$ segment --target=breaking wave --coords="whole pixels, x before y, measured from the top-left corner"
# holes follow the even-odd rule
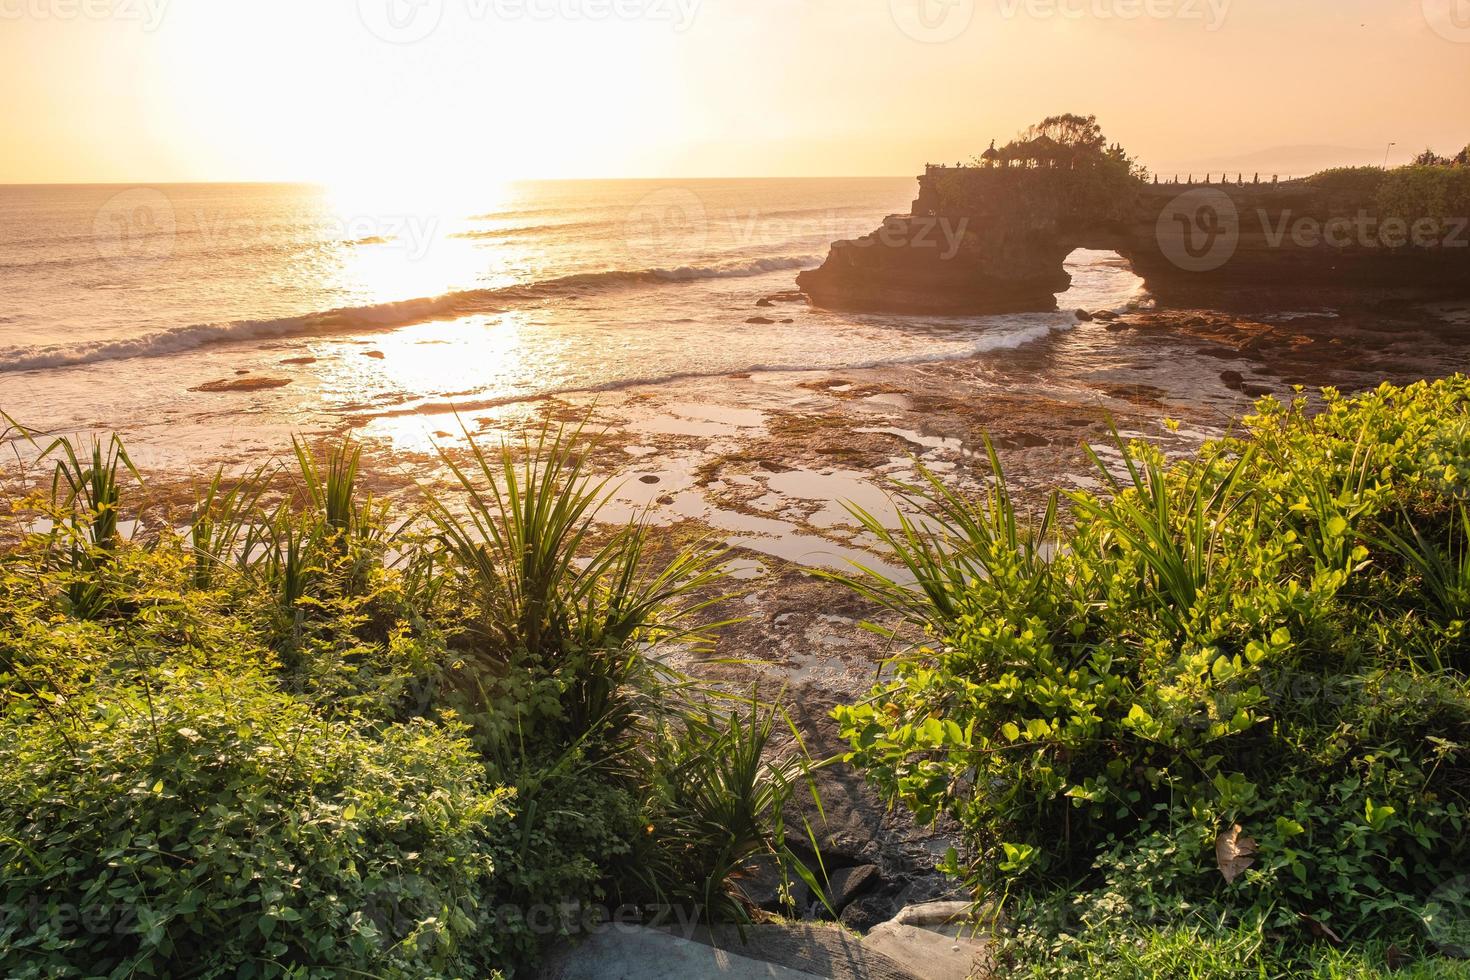
[[[172,354],[215,344],[274,338],[337,334],[402,327],[424,322],[502,311],[519,303],[534,302],[585,290],[603,290],[710,279],[748,277],[818,265],[821,255],[773,257],[715,266],[689,266],[576,274],[535,283],[498,288],[452,292],[437,296],[322,311],[294,317],[179,326],[133,338],[99,340],[85,344],[0,348],[0,373],[83,365],[105,361]]]

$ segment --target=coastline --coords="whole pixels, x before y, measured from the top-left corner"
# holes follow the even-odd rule
[[[1098,489],[1084,445],[1108,459],[1114,425],[1122,438],[1146,438],[1175,458],[1230,430],[1261,394],[1290,399],[1295,385],[1356,390],[1452,374],[1470,350],[1470,303],[1417,308],[1310,311],[1257,320],[1207,310],[1142,312],[1085,321],[1020,347],[961,360],[841,370],[736,373],[534,398],[456,415],[443,411],[344,420],[330,429],[300,433],[309,440],[353,437],[364,445],[363,483],[377,496],[411,504],[419,486],[447,485],[449,474],[435,447],[457,461],[466,457],[462,423],[483,447],[518,441],[548,423],[582,425],[599,439],[590,463],[597,478],[612,477],[606,520],[620,523],[641,515],[670,541],[721,540],[731,548],[733,579],[722,614],[737,620],[707,654],[671,653],[675,665],[701,679],[739,689],[786,690],[801,734],[817,755],[844,751],[829,710],[862,696],[897,649],[857,624],[882,618],[882,611],[811,571],[846,571],[854,561],[884,569],[875,541],[842,506],[845,500],[879,516],[892,514],[886,481],[914,481],[920,465],[967,493],[981,492],[987,481],[983,438],[993,440],[1022,509],[1037,513],[1053,490]],[[887,811],[854,770],[838,769],[820,774],[826,816],[823,849],[840,863],[877,865],[887,898],[871,914],[948,896],[951,887],[932,869],[952,840],[943,829],[918,828],[906,815]],[[152,447],[135,439],[128,443],[157,504],[141,518],[145,529],[187,509],[209,471],[197,465],[159,464]],[[272,423],[249,431],[248,440],[286,453],[292,433]],[[240,472],[265,460],[238,455],[216,461]],[[180,432],[173,448],[193,444]]]

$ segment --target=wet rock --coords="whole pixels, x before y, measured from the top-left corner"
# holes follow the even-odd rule
[[[373,350],[371,351],[364,352],[364,356],[376,359],[385,359],[386,355],[381,351]]]
[[[1042,436],[1031,433],[1022,432],[1007,436],[994,437],[994,444],[999,449],[1010,449],[1033,448],[1048,445],[1050,440]]]
[[[1251,398],[1258,398],[1273,394],[1272,389],[1256,385],[1245,384],[1240,388],[1241,393]]]
[[[1240,372],[1233,370],[1227,370],[1221,372],[1219,376],[1221,381],[1226,387],[1236,391],[1241,391],[1244,385],[1244,377]]]
[[[747,319],[745,322],[749,324],[762,325],[770,325],[775,323],[776,321],[770,318],[762,316],[755,316]]]
[[[318,358],[310,356],[297,357],[285,359],[279,362],[283,365],[306,365],[316,363]]]
[[[1106,322],[1111,322],[1118,319],[1118,314],[1110,310],[1098,310],[1092,312],[1091,318],[1094,320]]]
[[[660,496],[657,500],[657,504],[665,506],[671,505],[675,502],[675,498],[671,495],[667,495]]]
[[[762,297],[764,298],[759,299],[755,305],[762,308],[769,307],[773,307],[775,304],[771,299]]]
[[[1081,322],[1091,322],[1094,318],[1090,312],[1080,308],[1075,311],[1075,318]]]
[[[795,322],[794,319],[788,318],[780,320],[780,323],[785,324],[791,324]]]
[[[651,485],[660,483],[660,477],[650,474],[640,476],[640,482]]]
[[[217,393],[228,392],[246,392],[273,389],[283,387],[292,383],[290,379],[263,377],[245,377],[247,378],[223,379],[208,382],[188,389],[188,391]]]

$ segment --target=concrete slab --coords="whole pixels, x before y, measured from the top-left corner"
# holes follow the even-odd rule
[[[761,924],[746,926],[743,937],[735,926],[700,927],[691,937],[739,955],[776,964],[834,980],[928,980],[921,974],[917,974],[874,949],[864,947],[859,937],[838,926],[801,923]]]
[[[746,957],[702,943],[684,939],[656,930],[633,926],[615,926],[552,956],[540,974],[543,980],[732,980],[825,980],[817,975]]]
[[[949,936],[929,929],[890,921],[875,927],[862,941],[863,947],[904,965],[906,969],[928,980],[967,980],[990,975],[993,965],[990,955],[990,943],[981,939]]]

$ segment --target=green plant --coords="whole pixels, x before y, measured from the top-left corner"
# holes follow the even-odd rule
[[[462,491],[459,508],[432,494],[429,509],[465,608],[467,628],[456,648],[468,666],[461,687],[479,705],[466,713],[492,743],[538,737],[550,725],[565,743],[590,735],[616,741],[635,724],[651,693],[674,679],[644,648],[659,642],[701,643],[713,627],[692,621],[722,597],[709,591],[722,577],[719,550],[704,547],[678,552],[650,570],[647,527],[638,520],[609,532],[596,519],[606,499],[607,480],[593,480],[584,469],[591,446],[579,442],[581,429],[545,429],[518,454],[504,445],[495,459],[471,438],[469,468],[444,455]]]
[[[981,893],[1037,895],[1062,887],[1127,906],[1133,927],[1174,928],[1182,911],[1207,907],[1228,931],[1255,921],[1289,946],[1312,939],[1307,923],[1358,942],[1380,935],[1414,946],[1433,890],[1470,864],[1463,824],[1470,798],[1470,695],[1459,594],[1465,544],[1458,468],[1446,462],[1470,411],[1470,380],[1458,377],[1346,398],[1328,389],[1320,413],[1263,399],[1240,437],[1205,445],[1195,457],[1168,465],[1153,447],[1120,444],[1117,463],[1094,457],[1110,495],[1071,494],[1071,530],[1057,543],[1044,572],[1036,570],[1036,532],[998,535],[1015,517],[1001,489],[972,504],[941,488],[906,493],[908,505],[924,513],[884,538],[919,582],[918,589],[866,572],[851,584],[908,614],[930,634],[865,701],[836,711],[854,760],[884,794],[928,821],[947,814],[962,826],[965,849],[943,863]]]
[[[412,514],[394,528],[389,508],[361,492],[357,446],[295,447],[295,468],[259,470],[229,484],[217,473],[197,499],[185,532],[120,533],[132,465],[119,441],[86,455],[60,441],[51,496],[36,501],[50,528],[29,532],[30,511],[1,516],[0,595],[0,891],[0,904],[26,913],[0,922],[0,971],[10,975],[342,975],[482,975],[527,969],[547,942],[574,931],[575,922],[547,923],[537,910],[679,900],[712,916],[745,914],[727,895],[731,878],[757,853],[789,860],[783,809],[808,761],[799,749],[767,757],[778,709],[737,710],[662,664],[655,643],[703,641],[715,626],[697,621],[720,597],[716,550],[665,551],[643,523],[610,528],[595,522],[604,485],[583,477],[582,448],[560,433],[528,446],[524,464],[472,454],[484,486],[462,471],[464,499],[436,496],[429,523]],[[99,928],[77,929],[78,912],[102,916]],[[123,930],[108,915],[133,914]]]
[[[483,843],[506,819],[505,795],[482,786],[483,771],[458,733],[425,723],[367,731],[319,717],[256,673],[206,674],[180,670],[161,673],[147,686],[95,690],[72,707],[72,746],[63,750],[50,724],[34,720],[30,706],[15,706],[4,719],[0,750],[0,900],[11,913],[0,936],[0,967],[8,976],[181,975],[328,976],[346,970],[398,976],[453,975],[500,965],[486,954],[479,897],[493,871]]]

